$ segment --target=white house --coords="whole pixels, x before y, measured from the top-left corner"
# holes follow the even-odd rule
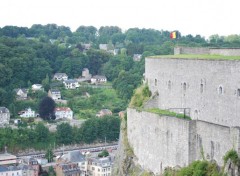
[[[48,96],[52,98],[54,100],[60,100],[61,98],[61,92],[59,90],[55,89],[50,89],[48,92]]]
[[[93,84],[102,83],[106,83],[107,81],[107,80],[106,76],[98,75],[96,75],[91,78],[91,83]]]
[[[3,127],[4,125],[8,125],[10,120],[10,114],[9,110],[5,107],[0,107],[0,127]]]
[[[66,89],[75,89],[80,87],[80,86],[77,80],[71,79],[67,80],[66,79],[63,83]]]
[[[137,62],[140,61],[142,57],[142,55],[140,54],[134,54],[133,57],[133,61],[136,61],[134,62],[138,61]]]
[[[27,89],[22,88],[19,88],[14,90],[16,92],[16,96],[17,100],[23,100],[27,99],[28,93]]]
[[[112,165],[112,161],[110,157],[105,157],[103,158],[89,158],[88,161],[88,171],[89,175],[94,175],[109,176],[111,175]]]
[[[53,77],[53,80],[63,81],[68,80],[68,77],[66,73],[55,73]]]
[[[73,111],[68,107],[57,107],[56,109],[55,107],[55,112],[56,120],[61,119],[67,119],[72,120],[73,118]]]
[[[44,89],[42,85],[40,84],[33,84],[32,86],[32,90],[35,91],[43,90],[41,91],[45,90]]]
[[[102,50],[107,51],[108,49],[108,44],[99,44],[99,49]]]
[[[28,118],[31,117],[36,117],[35,111],[33,111],[30,107],[26,109],[22,111],[21,111],[18,113],[20,117]]]

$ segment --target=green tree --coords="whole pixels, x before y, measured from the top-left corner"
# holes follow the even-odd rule
[[[67,123],[62,123],[59,125],[57,125],[57,140],[58,144],[70,144],[74,142],[73,139],[74,139],[73,130],[71,126]]]
[[[53,158],[54,156],[52,148],[48,148],[46,152],[45,157],[48,161],[49,162],[53,162]]]
[[[54,111],[55,109],[55,103],[53,99],[49,97],[44,97],[41,101],[39,105],[39,113],[40,117],[44,119],[45,120],[52,120],[56,118],[55,115]]]
[[[103,150],[102,152],[98,154],[98,158],[99,156],[100,158],[109,156],[109,152],[107,150]]]
[[[41,142],[43,143],[49,140],[49,135],[50,133],[48,128],[42,123],[38,123],[35,128],[36,142]]]
[[[48,74],[47,74],[45,78],[45,79],[42,80],[42,84],[45,91],[46,91],[47,93],[50,88],[50,80]]]

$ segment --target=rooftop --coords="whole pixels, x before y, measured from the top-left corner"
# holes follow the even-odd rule
[[[151,56],[147,58],[154,58],[158,59],[160,58],[169,59],[167,58],[172,59],[192,59],[209,60],[240,60],[240,56],[230,56],[216,55],[206,54],[200,55],[202,54],[197,55],[191,54],[179,54],[175,55],[165,55]]]

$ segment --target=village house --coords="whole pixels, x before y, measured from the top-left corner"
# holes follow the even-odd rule
[[[108,49],[108,44],[99,44],[99,49],[102,50],[107,51]]]
[[[82,47],[84,51],[89,50],[91,48],[91,44],[81,44]]]
[[[36,117],[35,111],[34,111],[29,107],[30,108],[26,108],[26,109],[19,112],[18,113],[19,116],[24,118],[35,117]]]
[[[53,77],[53,80],[64,81],[68,80],[68,77],[66,73],[55,73]]]
[[[80,169],[77,164],[71,163],[58,163],[55,167],[56,175],[59,176],[82,176],[80,175],[81,173]]]
[[[73,118],[73,111],[68,107],[57,107],[56,109],[55,107],[55,112],[56,120],[61,119],[65,119],[72,120]]]
[[[91,78],[91,83],[93,84],[106,83],[107,81],[107,80],[106,76],[98,75],[96,75]]]
[[[60,100],[61,98],[61,92],[59,90],[55,89],[50,89],[48,92],[48,96],[52,98],[54,100]]]
[[[9,110],[5,107],[0,107],[0,127],[2,127],[9,124],[10,118],[10,114]]]
[[[3,176],[36,176],[40,175],[37,173],[36,175],[36,172],[34,168],[30,165],[27,165],[21,164],[17,166],[13,165],[14,166],[1,166],[0,164],[0,175]]]
[[[105,157],[103,158],[89,158],[88,161],[88,175],[91,176],[99,176],[97,175],[106,176],[110,176],[111,174],[112,166],[112,162],[111,157]]]
[[[0,155],[0,166],[3,165],[13,165],[17,164],[17,157],[16,156],[11,154],[7,152],[6,147],[5,148],[5,153],[1,154]]]
[[[58,160],[58,162],[68,163],[69,162],[75,164],[80,168],[81,172],[81,176],[85,176],[87,172],[87,162],[84,155],[78,150],[79,151],[71,151],[66,154],[63,155],[57,158]]]
[[[103,109],[99,111],[96,115],[97,117],[101,117],[109,115],[112,115],[112,112],[108,109]]]
[[[86,78],[84,79],[89,79],[90,80],[92,76],[90,73],[88,68],[83,68],[82,73],[82,77]]]
[[[134,54],[133,57],[133,61],[137,62],[140,61],[141,61],[142,55],[140,54]]]
[[[32,176],[38,176],[40,172],[40,166],[37,160],[37,159],[31,157],[27,157],[22,160],[23,164],[24,164],[31,167],[32,172],[33,170]]]
[[[16,99],[19,100],[26,100],[28,95],[28,90],[23,88],[19,88],[14,90],[16,93]]]
[[[67,80],[66,79],[63,83],[66,89],[75,89],[80,87],[80,86],[77,80],[71,79]]]
[[[33,92],[38,91],[44,91],[44,89],[42,85],[40,84],[33,84],[32,86],[32,90]]]

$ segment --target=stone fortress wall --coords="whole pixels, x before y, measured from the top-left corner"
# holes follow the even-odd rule
[[[132,147],[140,165],[145,169],[158,173],[163,173],[165,167],[186,166],[195,160],[202,159],[203,155],[207,160],[215,160],[219,165],[223,165],[223,157],[227,151],[234,148],[240,154],[240,60],[223,60],[199,59],[161,58],[145,58],[145,81],[147,82],[152,93],[158,95],[154,101],[156,106],[161,109],[178,110],[188,109],[192,120],[179,119],[173,117],[161,116],[147,112],[139,112],[133,109],[128,108],[128,138],[129,142]],[[181,54],[209,54],[206,48],[187,48],[181,49]],[[240,49],[231,49],[232,51],[225,49],[221,50],[217,49],[217,53],[225,53],[225,55],[234,55],[234,53],[240,53]]]
[[[140,164],[143,169],[152,171],[156,174],[163,174],[165,167],[174,167],[178,166],[183,167],[188,165],[194,161],[203,159],[203,155],[208,160],[215,160],[219,165],[223,165],[223,157],[227,151],[234,148],[238,152],[240,148],[239,141],[240,143],[240,129],[237,127],[231,127],[213,124],[212,123],[196,120],[189,121],[188,120],[165,116],[160,116],[156,114],[143,111],[139,112],[134,109],[129,108],[127,112],[128,114],[127,122],[128,126],[128,140],[138,160],[138,164]]]
[[[175,55],[180,54],[211,54],[216,55],[233,56],[240,56],[240,48],[213,48],[197,47],[175,47],[174,49],[174,53]]]

